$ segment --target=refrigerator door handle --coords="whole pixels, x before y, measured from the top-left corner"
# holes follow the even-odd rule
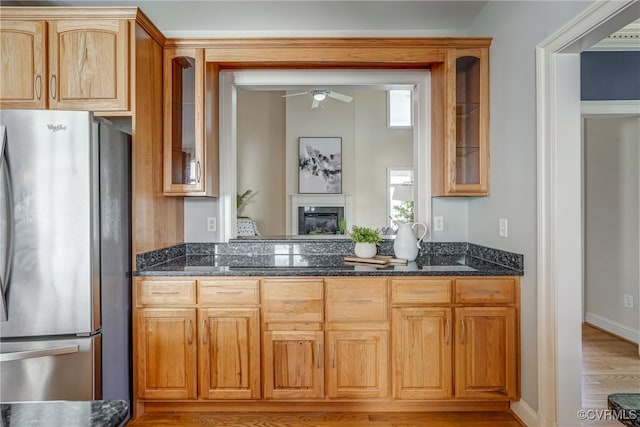
[[[13,352],[0,354],[0,362],[4,362],[37,358],[49,356],[55,356],[75,353],[79,352],[79,345],[70,345],[68,346],[56,347],[47,349],[43,349],[23,351]]]
[[[7,219],[6,224],[7,248],[5,256],[3,273],[0,277],[0,321],[8,321],[8,311],[7,307],[6,294],[8,290],[14,253],[14,238],[13,231],[14,227],[13,220],[13,209],[14,211],[11,176],[9,172],[9,166],[6,154],[6,126],[0,126],[0,170],[4,175],[6,186],[6,199]]]

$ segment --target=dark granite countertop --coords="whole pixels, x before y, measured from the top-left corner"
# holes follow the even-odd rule
[[[119,426],[125,419],[128,413],[128,404],[122,400],[99,400],[95,401],[54,401],[32,402],[0,403],[2,426],[21,427],[25,426],[34,427],[44,426],[49,427],[112,427]]]
[[[232,242],[225,245],[208,246],[204,244],[187,244],[183,247],[173,248],[166,253],[151,255],[152,261],[146,265],[139,263],[136,275],[141,276],[380,276],[388,275],[410,276],[514,276],[523,274],[523,261],[521,255],[463,243],[425,245],[417,260],[406,265],[391,264],[381,267],[363,264],[356,265],[345,263],[344,256],[352,254],[352,247],[344,240],[307,242],[266,239],[259,241]],[[388,243],[380,245],[379,254],[393,255]]]
[[[608,396],[608,408],[613,411],[613,415],[617,421],[627,426],[634,427],[640,427],[640,393],[615,393]]]

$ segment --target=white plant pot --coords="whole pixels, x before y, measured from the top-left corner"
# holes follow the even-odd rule
[[[355,255],[361,258],[370,258],[374,257],[377,253],[377,248],[376,244],[372,243],[355,243],[354,249]]]

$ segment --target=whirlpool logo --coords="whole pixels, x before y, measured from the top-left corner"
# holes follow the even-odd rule
[[[48,124],[47,127],[48,129],[53,131],[54,132],[65,130],[67,129],[67,127],[59,124],[58,125]]]

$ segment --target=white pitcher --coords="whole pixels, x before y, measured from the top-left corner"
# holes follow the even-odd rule
[[[418,222],[412,224],[403,222],[397,222],[398,225],[398,229],[393,247],[394,247],[394,253],[396,258],[403,259],[410,261],[414,261],[417,257],[420,246],[420,243],[427,233],[427,227],[424,223]],[[425,229],[418,239],[414,232],[416,226],[420,225]]]

